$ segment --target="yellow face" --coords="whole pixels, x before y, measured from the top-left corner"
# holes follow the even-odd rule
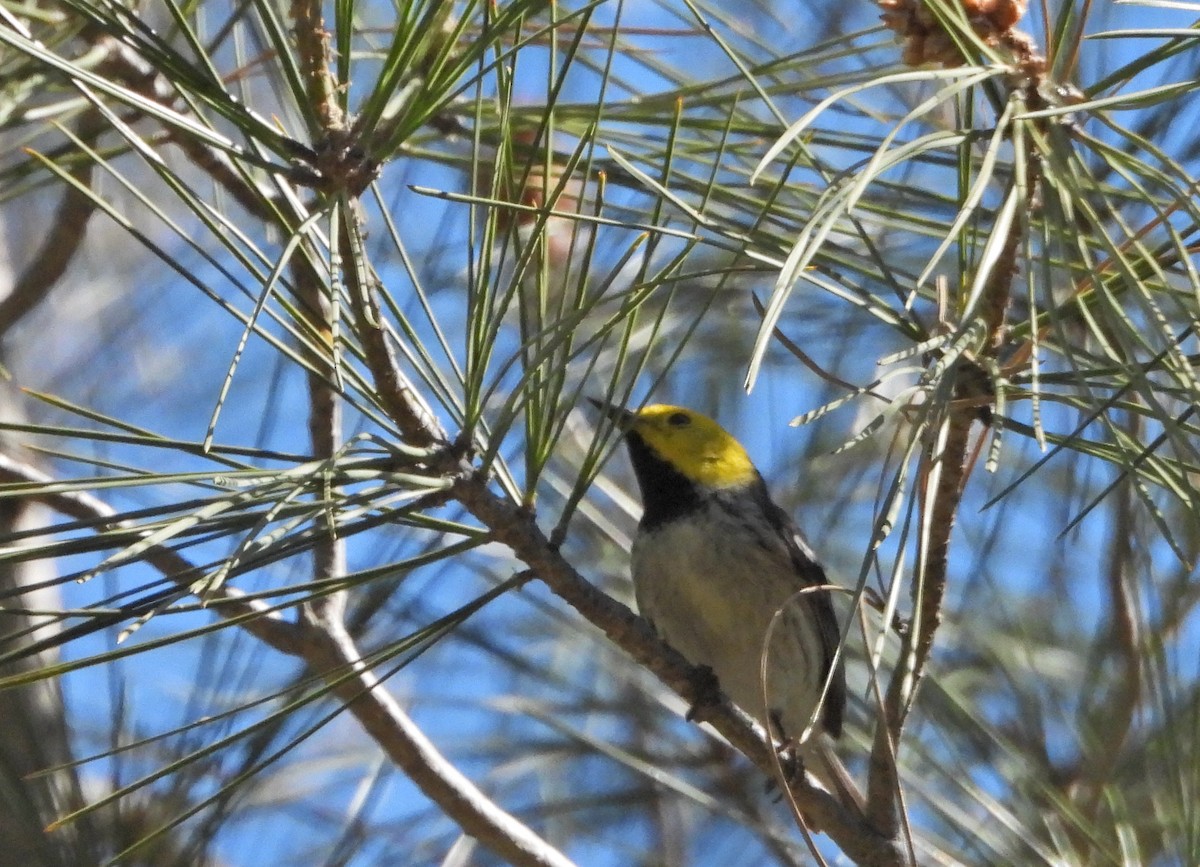
[[[697,412],[671,405],[652,405],[630,414],[623,425],[625,429],[637,434],[656,453],[690,479],[708,487],[723,488],[744,485],[755,479],[756,471],[745,449],[715,421]]]

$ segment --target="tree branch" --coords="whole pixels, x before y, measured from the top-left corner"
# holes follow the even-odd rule
[[[43,234],[44,240],[0,304],[0,337],[6,334],[25,316],[42,302],[65,272],[84,241],[87,223],[96,209],[95,201],[84,190],[91,185],[96,164],[85,156],[71,174],[80,185],[67,184],[50,223],[49,231]],[[83,141],[92,141],[101,133],[96,113],[91,112],[80,122],[77,134]]]
[[[566,559],[542,532],[531,512],[489,490],[486,478],[459,465],[450,494],[555,593],[616,644],[692,704],[698,700],[694,667],[680,654],[662,641],[645,620],[589,583]],[[344,270],[367,363],[382,407],[399,427],[407,441],[414,445],[449,448],[450,442],[396,365],[375,295],[375,284],[353,214],[343,213],[342,244],[352,260]],[[852,808],[845,807],[824,790],[810,785],[802,774],[792,787],[793,796],[805,814],[859,864],[874,867],[897,867],[908,863],[907,855],[892,837],[878,833]],[[774,776],[776,757],[762,730],[732,704],[725,703],[700,707],[695,718],[708,723],[769,776]]]
[[[292,0],[291,9],[301,69],[307,83],[308,95],[312,103],[321,132],[327,134],[341,129],[345,126],[343,113],[336,99],[337,83],[329,66],[329,33],[325,28],[320,0]]]
[[[572,862],[510,814],[504,811],[447,761],[404,712],[390,693],[383,688],[374,672],[363,664],[352,639],[339,621],[312,633],[313,640],[306,645],[304,658],[313,670],[325,674],[330,680],[334,694],[342,701],[368,734],[415,784],[469,835],[512,864],[528,867],[570,867]],[[347,669],[353,670],[356,676],[348,679],[344,676]]]
[[[318,320],[311,324],[328,351],[328,355],[313,359],[314,367],[307,372],[309,400],[308,426],[311,451],[316,458],[332,461],[336,457],[342,434],[342,407],[339,395],[331,384],[335,377],[333,357],[335,350],[330,305],[324,293],[325,283],[308,258],[299,256],[292,259],[295,285],[302,309]],[[314,581],[340,578],[345,575],[345,543],[337,536],[335,527],[331,519],[326,532],[318,534],[314,541],[313,553]],[[301,616],[315,626],[332,628],[334,623],[342,625],[347,592],[343,589],[329,594],[312,597],[301,605]],[[328,493],[330,501],[334,499],[331,489]]]
[[[237,590],[224,586],[213,591],[210,607],[277,651],[303,660],[310,669],[329,678],[333,691],[383,751],[465,832],[505,859],[523,867],[570,867],[572,862],[510,814],[499,807],[441,755],[383,687],[376,675],[366,666],[340,619],[325,617],[319,625],[305,620],[290,623],[260,600],[243,598]],[[115,517],[111,506],[83,492],[37,494],[32,491],[27,497],[76,520],[91,520]],[[142,554],[144,561],[183,587],[189,587],[201,571],[171,548],[156,544]],[[0,454],[0,482],[51,484],[54,478]],[[114,520],[109,527],[128,527],[129,523]]]
[[[398,427],[405,442],[416,447],[449,446],[448,438],[431,411],[419,397],[398,365],[377,299],[374,274],[367,258],[356,213],[347,207],[340,211],[341,224],[338,228],[344,256],[349,256],[349,265],[342,269],[356,320],[356,332],[363,345],[367,364],[374,380],[375,390],[383,409]]]
[[[979,362],[968,353],[948,365],[938,391],[945,403],[940,415],[940,423],[926,430],[933,433],[922,460],[922,529],[918,554],[918,576],[912,587],[914,619],[897,666],[892,674],[872,748],[867,815],[880,829],[898,828],[900,791],[895,754],[906,718],[914,703],[919,685],[926,670],[942,614],[948,573],[951,536],[972,462],[968,455],[971,428],[982,412],[990,413],[990,380],[980,370]],[[1013,220],[999,252],[984,282],[974,316],[982,323],[985,337],[978,357],[994,362],[1005,344],[1006,324],[1012,284],[1017,274],[1020,247],[1026,232],[1026,220],[1020,218]],[[1026,173],[1022,179],[1028,201],[1036,197],[1040,168],[1037,155],[1031,147],[1025,155]],[[1040,105],[1037,77],[1027,82],[1014,97]],[[1037,63],[1028,56],[1029,70],[1036,70]]]
[[[222,586],[212,589],[209,604],[224,617],[238,619],[241,626],[261,641],[282,652],[293,656],[302,643],[303,628],[284,619],[280,612],[272,610],[266,602],[258,599],[247,599],[235,588]],[[82,521],[103,520],[109,529],[136,529],[135,523],[117,519],[115,511],[105,502],[85,492],[66,492],[42,493],[31,491],[25,498],[41,503],[60,514]],[[173,549],[164,545],[153,545],[142,554],[142,559],[165,577],[186,588],[202,575],[202,571]],[[55,481],[54,477],[0,453],[0,483],[14,483],[52,485]]]
[[[550,543],[529,512],[491,492],[479,476],[460,478],[452,489],[454,496],[553,591],[632,657],[693,705],[699,699],[694,668],[682,655],[662,641],[646,621],[587,581]],[[791,791],[802,811],[858,864],[873,867],[897,867],[908,863],[907,855],[894,839],[878,832],[853,810],[847,808],[822,789],[814,787],[802,777],[793,782]],[[774,775],[776,757],[762,730],[742,712],[726,701],[718,705],[704,704],[697,708],[696,719],[713,727],[766,774]]]

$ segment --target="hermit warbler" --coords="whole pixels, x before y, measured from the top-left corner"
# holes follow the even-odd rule
[[[638,607],[663,638],[695,665],[710,667],[724,693],[781,739],[799,739],[812,728],[816,731],[800,754],[822,759],[810,770],[845,795],[845,770],[821,767],[834,759],[828,747],[814,751],[823,733],[835,738],[841,734],[846,697],[845,672],[837,653],[840,631],[828,589],[802,590],[826,585],[824,572],[788,515],[771,500],[764,481],[742,445],[711,418],[678,406],[655,405],[631,412],[596,403],[623,431],[645,507],[632,548],[632,574]],[[761,666],[768,627],[779,610],[783,612],[773,629],[767,656],[766,697],[762,688]]]

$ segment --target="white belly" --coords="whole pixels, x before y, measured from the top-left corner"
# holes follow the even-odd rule
[[[726,694],[760,722],[766,723],[761,667],[765,637],[776,610],[788,606],[774,627],[768,659],[767,702],[789,736],[798,738],[808,725],[823,685],[823,654],[818,634],[809,621],[805,598],[793,595],[804,586],[794,570],[782,540],[770,548],[744,542],[735,546],[729,541],[736,526],[717,509],[711,509],[706,532],[688,520],[670,523],[636,539],[631,557],[637,603],[642,614],[653,622],[661,635],[694,664],[711,666]]]

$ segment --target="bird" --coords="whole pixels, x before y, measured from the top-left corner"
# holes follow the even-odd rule
[[[796,747],[817,778],[840,797],[861,804],[861,797],[829,743],[842,734],[847,692],[845,669],[839,650],[841,632],[824,569],[788,514],[771,499],[766,483],[741,443],[710,417],[684,407],[661,404],[630,410],[591,400],[623,433],[644,507],[630,554],[636,606],[663,639],[697,667],[710,669],[722,691],[780,741]],[[778,611],[783,610],[772,630],[763,692],[762,661],[768,630]]]

